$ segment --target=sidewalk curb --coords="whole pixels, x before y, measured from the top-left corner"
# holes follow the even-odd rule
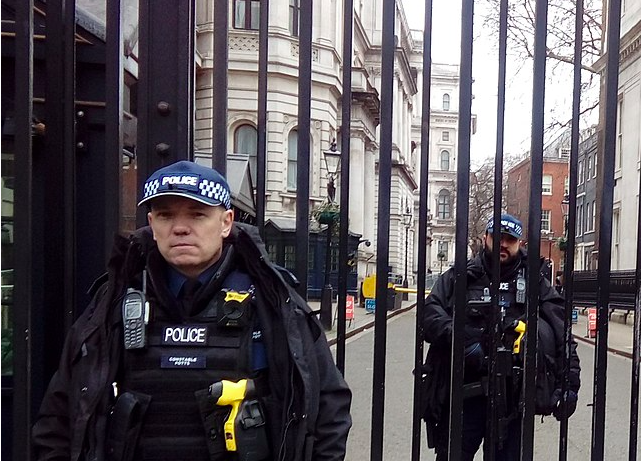
[[[345,338],[346,340],[357,334],[358,334],[365,330],[373,327],[375,323],[375,318],[373,315],[372,320],[351,330],[345,332]],[[387,316],[387,320],[408,311],[412,309],[417,305],[415,303],[408,306],[399,308],[394,310],[388,311]],[[329,347],[334,346],[337,342],[337,336],[327,340]]]
[[[345,337],[346,340],[376,325],[374,316],[371,321],[366,322],[366,323],[346,332]],[[388,311],[387,320],[410,310],[416,307],[416,303],[394,310]],[[633,359],[633,353],[624,351],[610,347],[606,349],[612,353],[629,359]],[[573,338],[577,340],[591,345],[595,345],[595,339],[587,338],[579,335],[573,334]],[[337,341],[337,337],[334,337],[327,340],[329,347],[336,345]]]
[[[607,351],[617,355],[625,357],[629,359],[633,359],[633,353],[628,352],[612,348],[613,347],[607,347]],[[595,339],[589,338],[584,337],[579,335],[573,334],[573,338],[577,340],[595,346]]]

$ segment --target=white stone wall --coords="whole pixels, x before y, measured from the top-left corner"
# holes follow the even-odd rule
[[[288,135],[298,124],[298,39],[291,36],[288,29],[289,0],[270,1],[267,137],[266,217],[295,217],[296,192],[287,190],[287,161]],[[325,200],[327,179],[323,154],[335,137],[340,144],[342,77],[342,3],[337,0],[314,3],[313,26],[311,129],[310,164],[311,169],[310,196],[311,206]],[[396,165],[392,173],[392,202],[390,212],[383,218],[391,221],[389,259],[394,272],[403,274],[405,267],[405,228],[402,223],[402,203],[407,200],[415,214],[408,240],[408,274],[411,278],[414,266],[417,196],[414,190],[418,177],[416,166],[417,151],[412,152],[412,122],[416,117],[416,86],[408,64],[414,53],[406,20],[398,4],[396,34],[402,38],[403,58],[397,53],[394,90],[393,158]],[[378,189],[378,127],[370,108],[360,101],[355,101],[351,110],[350,230],[363,235],[372,245],[359,247],[359,278],[374,272],[376,244]],[[228,101],[228,152],[234,151],[234,129],[243,124],[257,125],[258,47],[258,31],[229,29]],[[355,1],[355,19],[353,45],[353,91],[380,91],[380,53],[383,0]],[[200,151],[211,149],[213,22],[213,0],[200,0],[197,7],[198,28],[197,45],[201,65],[197,71],[196,86],[196,145]],[[340,177],[337,184],[337,199],[340,198]],[[230,26],[234,3],[230,1]]]
[[[612,252],[611,265],[613,270],[635,269],[636,265],[636,250],[638,229],[639,177],[641,166],[641,53],[636,49],[621,62],[619,80],[619,112],[617,127],[617,147],[615,161],[615,169],[614,208],[612,228]],[[637,6],[629,7],[622,18],[622,30],[633,28],[632,21],[638,25],[641,16],[641,9]],[[626,44],[641,41],[641,32],[634,33],[622,40],[622,50],[625,54]]]

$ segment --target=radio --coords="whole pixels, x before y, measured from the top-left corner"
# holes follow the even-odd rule
[[[145,317],[146,303],[144,293],[129,287],[122,305],[122,312],[124,331],[124,343],[125,349],[137,349],[144,348],[146,343],[145,328]]]

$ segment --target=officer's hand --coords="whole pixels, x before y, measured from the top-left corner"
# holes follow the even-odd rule
[[[577,406],[578,396],[576,392],[568,389],[566,398],[567,402],[567,412],[563,411],[562,393],[561,389],[556,389],[553,394],[552,400],[553,404],[553,414],[558,421],[568,418],[575,412]]]
[[[483,368],[485,361],[485,354],[480,342],[476,342],[471,344],[465,348],[465,373],[471,373],[476,374],[481,372]]]

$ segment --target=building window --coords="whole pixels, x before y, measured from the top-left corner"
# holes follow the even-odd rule
[[[448,141],[450,140],[449,133],[450,135],[449,131],[443,131],[442,134],[442,141]]]
[[[583,231],[583,206],[582,204],[577,206],[577,210],[576,231],[576,235],[578,236],[582,235]]]
[[[578,162],[578,169],[577,180],[578,184],[582,184],[584,181],[584,162],[583,160]]]
[[[588,156],[587,158],[586,171],[586,181],[589,181],[592,177],[593,161],[592,156]]]
[[[592,205],[591,230],[593,231],[595,230],[596,212],[596,201],[593,201]]]
[[[596,178],[597,174],[597,170],[598,154],[595,154],[594,157],[594,165],[593,174],[593,178]]]
[[[569,148],[562,148],[564,147],[560,148],[559,155],[560,158],[569,159],[571,151],[571,149]]]
[[[310,246],[308,249],[308,272],[310,272],[314,271],[315,267],[314,268],[315,262],[315,255],[314,248]]]
[[[257,173],[257,129],[251,125],[243,124],[236,129],[234,133],[234,152],[249,155],[249,162],[250,172],[255,185],[255,181]]]
[[[276,263],[277,261],[277,246],[274,244],[267,244],[266,247],[267,252],[269,257],[272,262]]]
[[[623,133],[622,126],[624,105],[623,102],[623,95],[619,95],[618,107],[617,118],[617,141],[616,150],[615,165],[615,169],[620,169],[622,166]]]
[[[234,0],[234,28],[239,29],[258,30],[260,22],[260,2],[257,0]]]
[[[550,210],[542,210],[541,219],[541,231],[546,232],[550,232],[551,228],[550,215]]]
[[[443,101],[442,99],[443,106],[443,110],[445,111],[449,111],[450,109],[450,95],[447,93],[446,92],[443,96]]]
[[[287,186],[287,190],[292,191],[296,191],[297,187],[297,158],[298,136],[298,132],[294,129],[289,133],[288,140]]]
[[[300,11],[299,0],[289,0],[289,30],[292,36],[297,37],[299,36],[299,23]]]
[[[444,171],[449,171],[450,169],[450,154],[448,150],[442,150],[440,156],[440,169]]]
[[[449,219],[451,212],[451,196],[450,191],[444,189],[439,192],[437,200],[437,215],[439,219]]]
[[[333,272],[338,272],[339,264],[339,249],[335,247],[331,247],[330,258],[330,271]]]
[[[552,176],[550,175],[543,175],[542,178],[542,193],[546,195],[551,195],[552,193]]]
[[[564,195],[569,195],[569,177],[565,177],[564,182]]]
[[[293,245],[285,245],[284,248],[284,267],[289,270],[295,270],[295,246]]]

